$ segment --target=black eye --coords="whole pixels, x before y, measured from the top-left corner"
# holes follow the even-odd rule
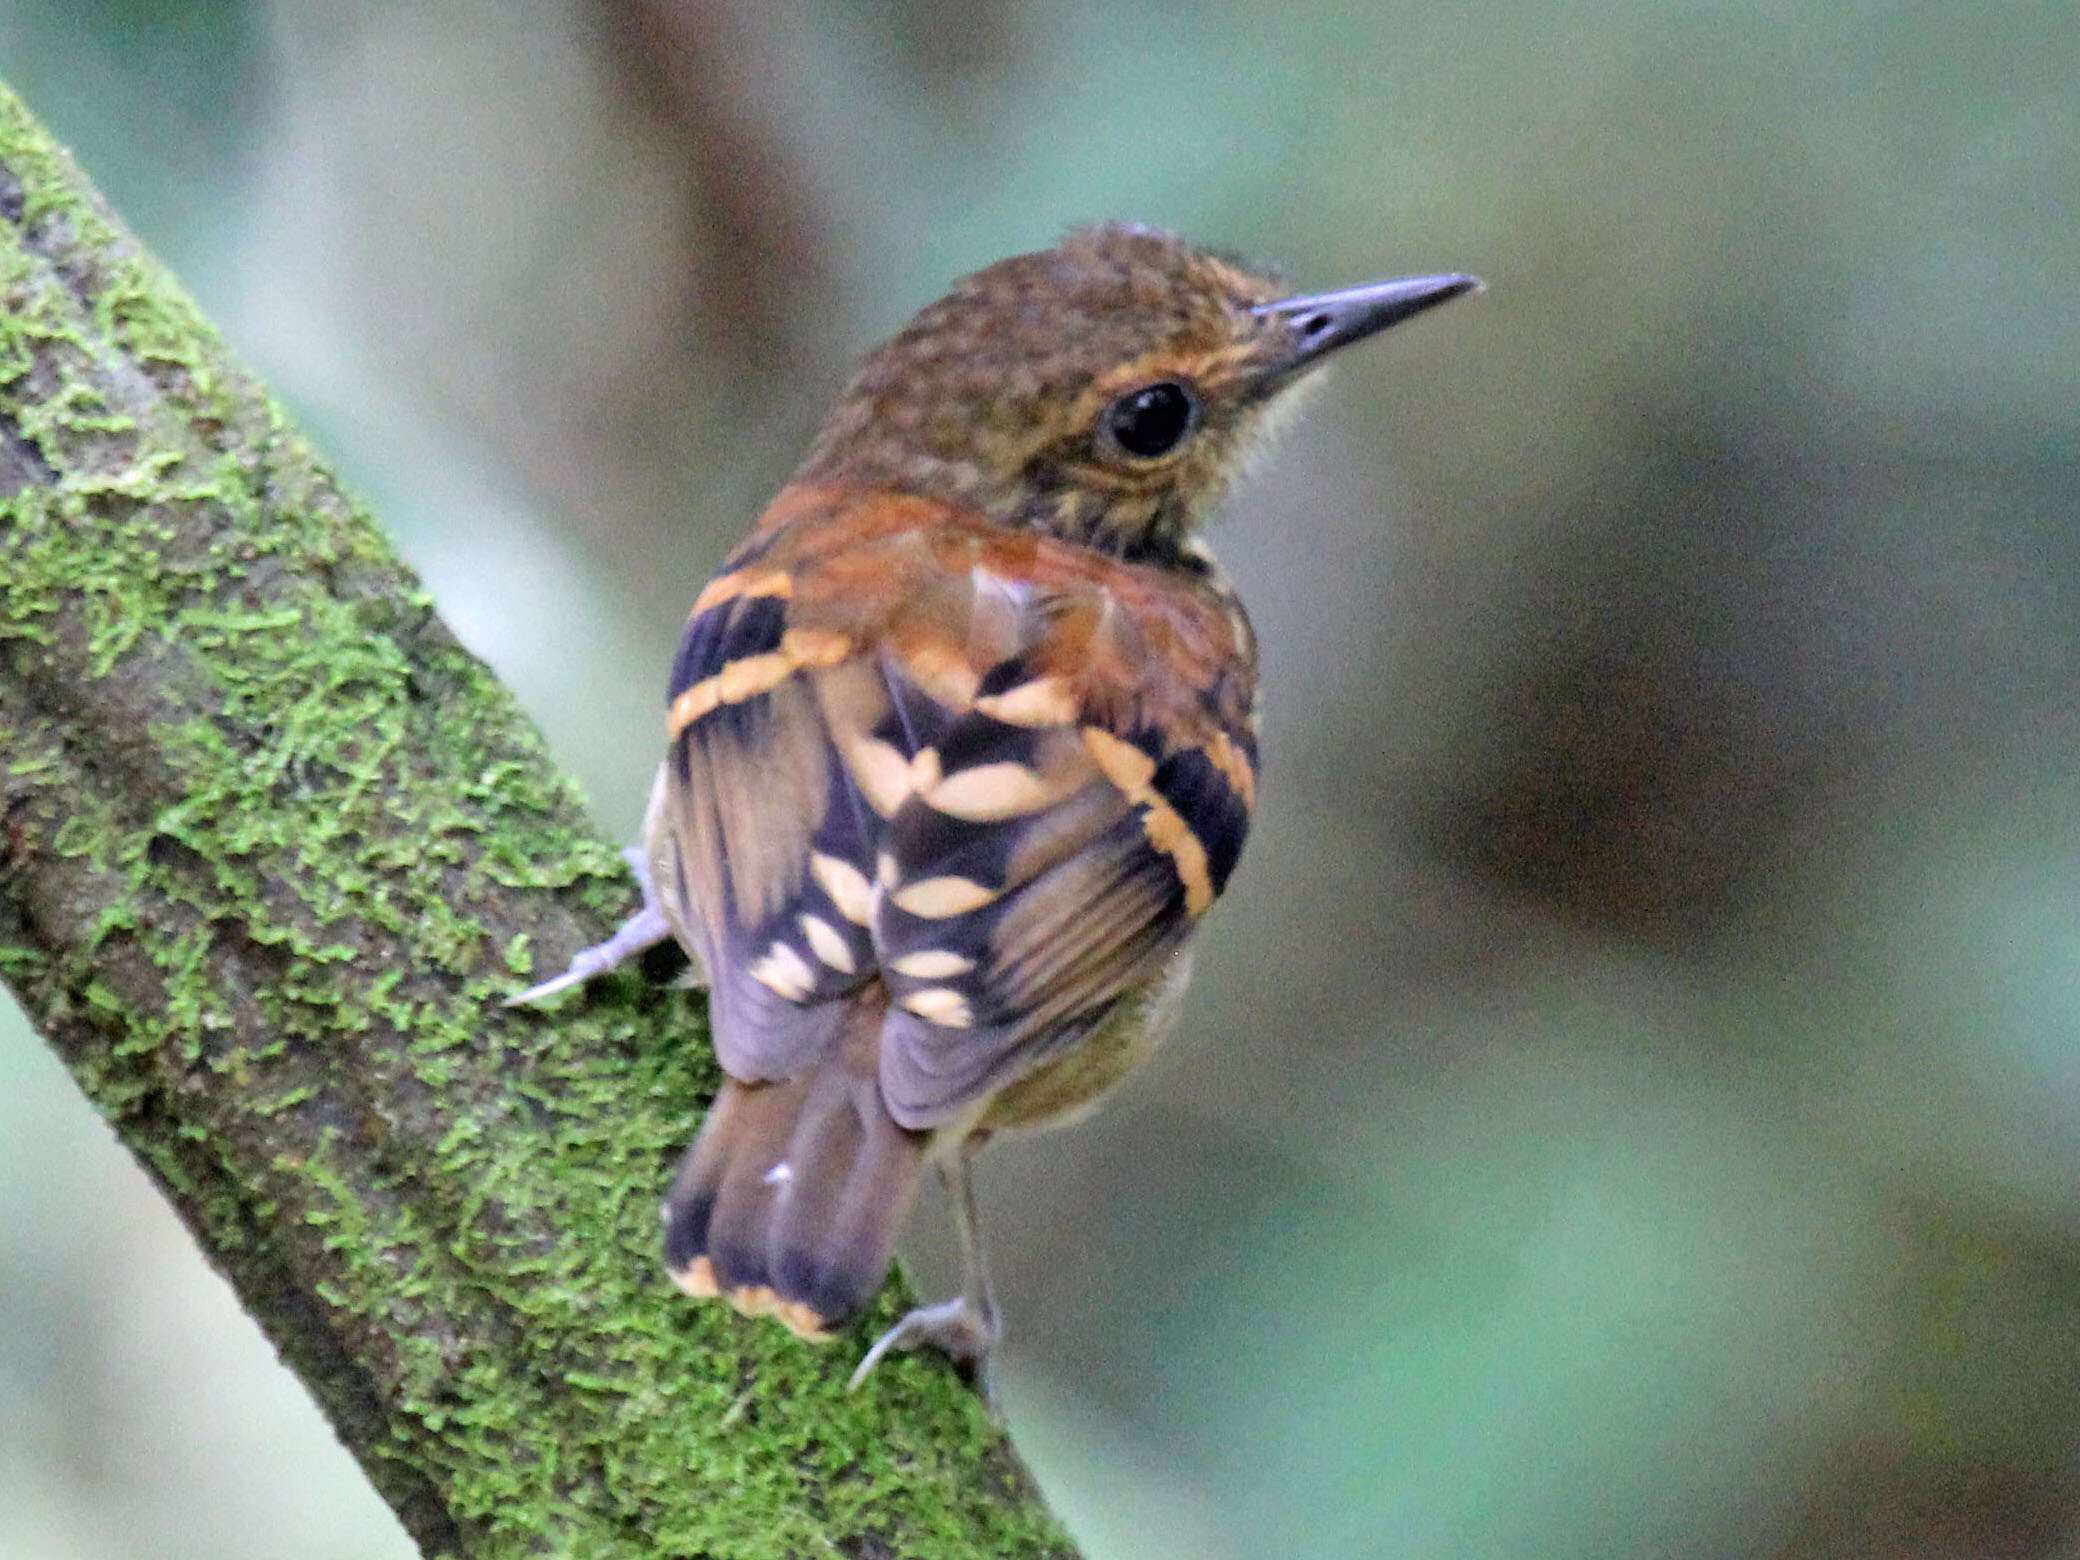
[[[1192,393],[1182,384],[1166,381],[1142,387],[1115,400],[1101,416],[1101,427],[1108,438],[1127,454],[1144,459],[1160,458],[1174,449],[1193,431],[1198,419],[1198,402]]]

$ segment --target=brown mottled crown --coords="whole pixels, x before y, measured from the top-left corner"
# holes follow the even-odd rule
[[[1252,311],[1279,295],[1275,281],[1147,227],[1109,225],[1075,231],[1054,248],[1003,260],[965,279],[870,355],[834,410],[800,476],[815,482],[867,485],[964,502],[1000,522],[1034,527],[1130,556],[1173,548],[1220,497],[1273,388],[1262,369],[1291,339],[1281,324]],[[1157,385],[1180,385],[1190,400],[1191,435],[1157,456],[1136,455],[1108,436],[1105,417],[1120,399]]]

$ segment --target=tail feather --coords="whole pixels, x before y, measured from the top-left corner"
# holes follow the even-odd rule
[[[882,1104],[875,1072],[881,1011],[863,1003],[840,1044],[794,1079],[754,1084],[726,1081],[683,1162],[663,1209],[666,1264],[683,1290],[700,1297],[721,1295],[745,1315],[771,1314],[803,1337],[826,1338],[877,1293],[892,1259],[894,1244],[915,1194],[927,1135],[899,1127]]]

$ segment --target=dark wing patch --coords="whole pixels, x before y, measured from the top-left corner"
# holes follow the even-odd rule
[[[1027,666],[998,664],[982,675],[971,710],[935,724],[936,746],[907,750],[904,791],[888,814],[874,936],[880,968],[894,998],[882,1051],[882,1092],[895,1119],[912,1129],[940,1124],[1090,1030],[1119,1002],[1157,979],[1230,876],[1246,830],[1250,797],[1229,778],[1242,756],[1231,740],[1219,759],[1203,744],[1153,726],[1121,735],[1073,708]]]
[[[1159,980],[1235,867],[1254,798],[1254,752],[1248,735],[1249,665],[1188,601],[1085,557],[1012,537],[1000,567],[983,558],[1002,539],[940,538],[897,527],[884,540],[818,556],[779,541],[703,590],[673,666],[669,694],[674,748],[662,810],[678,920],[709,971],[717,1052],[729,1074],[745,1081],[791,1077],[831,1046],[856,993],[877,978],[889,992],[878,1063],[885,1105],[906,1129],[941,1125],[1056,1053]]]
[[[1156,768],[1150,782],[1153,792],[1184,821],[1205,851],[1212,894],[1223,892],[1238,860],[1249,823],[1248,804],[1204,749],[1193,747],[1168,754]]]
[[[896,1120],[912,1128],[946,1121],[1087,1033],[1119,1002],[1153,981],[1192,928],[1174,875],[1148,850],[1137,820],[1113,804],[1113,823],[1065,859],[951,924],[890,915],[881,924],[886,968],[917,972],[890,976],[897,1003],[885,1029],[880,1073],[884,1098]],[[943,970],[926,961],[948,958]]]
[[[829,1000],[857,986],[872,973],[872,951],[865,929],[840,914],[823,878],[811,873],[820,845],[847,838],[852,824],[840,793],[849,789],[822,732],[813,696],[797,678],[768,693],[721,708],[689,725],[678,738],[668,812],[683,921],[709,974],[711,1018],[718,1055],[731,1075],[748,1081],[786,1077],[830,1043],[843,1007]]]
[[[696,604],[673,665],[667,698],[674,741],[665,814],[679,915],[709,975],[711,1015],[718,1055],[731,1075],[750,1081],[785,1077],[828,1046],[844,1010],[833,1000],[858,987],[873,974],[873,945],[840,865],[855,876],[873,858],[859,832],[851,783],[828,740],[814,693],[798,674],[805,668],[835,663],[848,647],[840,635],[805,633],[789,626],[790,579],[785,573],[738,571],[713,581]]]
[[[750,597],[736,597],[691,615],[672,666],[668,688],[668,701],[672,701],[700,681],[745,657],[778,651],[787,626],[787,601],[776,594]]]
[[[786,572],[737,570],[714,579],[697,600],[673,664],[667,692],[668,728],[673,739],[710,714],[759,699],[805,668],[834,665],[850,653],[853,645],[846,635],[795,626],[790,619],[793,578]]]

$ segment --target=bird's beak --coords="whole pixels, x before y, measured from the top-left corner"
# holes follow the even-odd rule
[[[1264,378],[1279,385],[1314,367],[1332,353],[1452,299],[1482,289],[1483,284],[1473,276],[1457,273],[1396,279],[1328,293],[1277,301],[1257,306],[1252,312],[1259,318],[1285,325],[1284,340],[1273,338]]]

